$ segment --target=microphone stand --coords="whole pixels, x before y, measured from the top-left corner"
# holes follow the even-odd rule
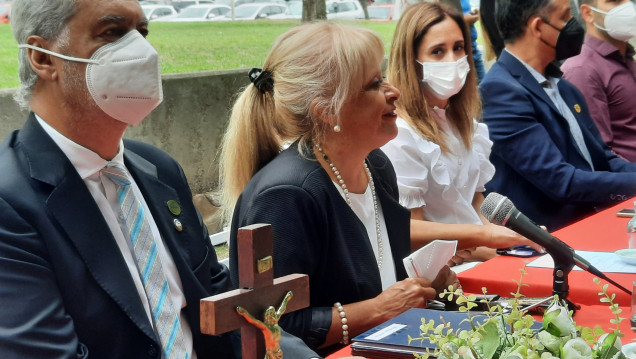
[[[566,305],[567,305],[568,309],[574,312],[581,307],[567,299],[569,292],[568,276],[575,264],[573,258],[563,255],[563,253],[552,253],[548,250],[548,254],[552,257],[554,262],[553,279],[553,294],[558,296],[559,300]]]

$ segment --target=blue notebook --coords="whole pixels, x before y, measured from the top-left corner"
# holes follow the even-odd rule
[[[420,327],[422,323],[422,318],[426,318],[427,322],[432,319],[438,324],[443,322],[439,317],[443,317],[445,321],[451,323],[453,328],[471,330],[470,322],[464,321],[469,316],[464,312],[450,312],[419,308],[411,308],[405,312],[359,335],[352,339],[352,354],[377,359],[388,359],[413,358],[413,353],[424,354],[429,348],[431,351],[437,347],[427,340],[416,340],[409,344],[409,335],[414,338],[420,337]],[[486,319],[485,315],[480,316],[478,312],[472,312],[471,317]]]

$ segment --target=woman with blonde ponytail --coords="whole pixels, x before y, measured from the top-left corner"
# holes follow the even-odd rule
[[[311,307],[285,315],[279,322],[284,329],[300,337],[313,349],[348,342],[350,338],[411,307],[424,307],[426,299],[436,296],[436,288],[443,288],[457,281],[447,266],[434,282],[422,278],[408,279],[401,260],[410,253],[409,232],[410,213],[399,205],[397,187],[392,166],[384,154],[377,149],[397,134],[395,104],[401,93],[382,78],[383,45],[377,35],[370,30],[328,23],[312,23],[298,26],[281,35],[274,44],[262,68],[249,71],[251,83],[236,101],[223,145],[221,181],[227,218],[231,218],[230,265],[235,284],[238,279],[236,234],[240,227],[256,223],[269,223],[273,226],[275,277],[301,272],[310,276]]]
[[[395,30],[387,72],[388,79],[402,90],[402,96],[396,104],[398,136],[382,147],[395,167],[400,195],[400,203],[412,212],[411,239],[414,250],[436,239],[458,240],[458,253],[451,261],[456,264],[469,260],[486,260],[496,255],[495,249],[521,244],[535,244],[507,228],[492,224],[480,213],[479,208],[484,199],[484,185],[493,177],[495,170],[489,159],[492,143],[489,139],[486,125],[477,121],[481,115],[480,101],[476,84],[476,72],[472,59],[471,38],[461,13],[438,3],[419,3],[408,7],[401,17]]]

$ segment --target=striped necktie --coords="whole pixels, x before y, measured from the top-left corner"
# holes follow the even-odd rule
[[[129,236],[132,244],[137,267],[148,299],[154,324],[162,345],[163,358],[170,359],[185,359],[189,357],[185,346],[178,313],[170,298],[170,289],[159,258],[156,244],[142,205],[133,192],[127,171],[118,165],[107,165],[101,172],[116,184],[117,194],[124,220],[129,231]]]

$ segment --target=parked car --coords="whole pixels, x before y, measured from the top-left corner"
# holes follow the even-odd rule
[[[232,0],[212,0],[213,2],[213,4],[220,5],[226,5],[231,7],[232,5]],[[236,7],[236,4],[235,5]]]
[[[327,19],[364,19],[364,12],[360,3],[356,0],[339,0],[335,1],[328,1],[326,5],[327,5]]]
[[[379,21],[388,21],[392,20],[393,16],[394,6],[393,4],[385,4],[377,5],[373,4],[375,5],[371,5],[367,8],[370,20]]]
[[[172,1],[166,0],[142,0],[144,1],[139,1],[139,4],[142,5],[171,5]]]
[[[282,4],[287,5],[288,1],[288,0],[234,0],[234,6],[236,7],[243,4],[252,3],[278,3]],[[232,6],[232,0],[212,0],[214,4],[220,4],[230,6]],[[299,0],[289,0],[289,3],[290,2],[294,1],[294,2]]]
[[[170,5],[141,5],[143,11],[146,17],[150,21],[156,21],[161,20],[166,17],[172,16],[176,16],[178,14],[174,7]]]
[[[268,18],[273,15],[283,14],[287,10],[287,6],[277,3],[250,3],[244,4],[235,7],[234,12],[234,20],[252,20]],[[231,20],[231,13],[227,13],[223,18],[214,19],[217,20]]]
[[[286,5],[288,1],[282,0],[235,0],[235,4],[234,2],[235,7],[240,5],[254,3],[276,3]]]
[[[0,23],[9,23],[10,21],[10,12],[11,4],[9,3],[0,3]]]
[[[290,1],[286,4],[288,9],[282,14],[273,15],[268,18],[271,19],[302,19],[302,1]]]
[[[172,0],[170,4],[179,12],[180,12],[186,8],[191,6],[194,5],[206,5],[213,4],[213,0]]]
[[[210,4],[208,5],[192,5],[184,9],[177,15],[166,20],[170,22],[194,22],[211,21],[217,18],[222,17],[226,14],[230,12],[231,8],[225,5],[218,5]]]

